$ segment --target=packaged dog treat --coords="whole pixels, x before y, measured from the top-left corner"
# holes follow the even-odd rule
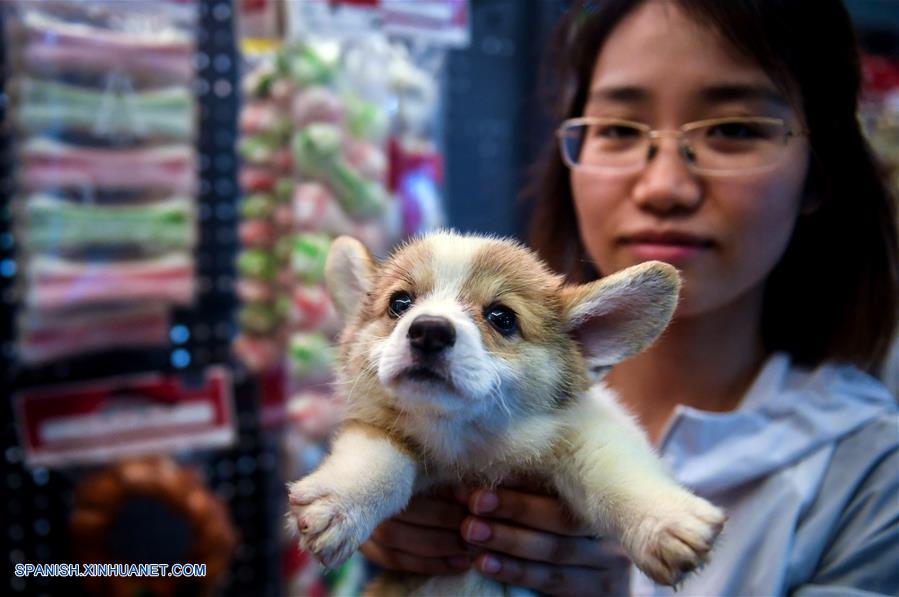
[[[286,323],[292,331],[322,331],[331,336],[335,330],[329,300],[322,286],[322,272],[330,238],[340,234],[355,234],[380,253],[396,235],[384,225],[384,209],[393,202],[386,190],[387,158],[384,150],[387,116],[385,108],[354,93],[345,82],[340,45],[305,40],[287,43],[268,55],[249,57],[242,87],[245,96],[240,123],[241,184],[246,196],[240,202],[241,223],[238,230],[246,251],[238,258],[240,296],[246,307],[240,320],[243,330],[256,339],[268,337],[267,347],[278,344],[271,335],[276,327],[265,314],[273,314],[274,302],[287,296],[295,308]],[[309,382],[300,376],[293,381],[300,386]],[[296,375],[308,369],[301,367],[291,369]],[[280,348],[287,356],[288,346]],[[257,364],[264,359],[250,358]]]
[[[395,57],[392,46],[383,35],[370,31],[355,36],[334,36],[326,28],[307,30],[248,69],[243,83],[244,99],[241,120],[241,183],[249,200],[242,207],[241,233],[247,250],[265,248],[271,258],[251,257],[267,280],[253,279],[253,263],[239,264],[241,296],[246,307],[262,301],[270,305],[286,293],[292,305],[284,344],[274,337],[279,326],[270,322],[271,307],[251,310],[242,321],[242,334],[234,346],[254,370],[273,366],[272,353],[281,352],[287,365],[288,423],[285,454],[293,470],[310,471],[322,456],[321,441],[333,431],[340,403],[331,397],[334,343],[340,324],[323,280],[325,259],[333,237],[346,234],[359,239],[375,254],[384,255],[400,238],[442,223],[437,186],[440,169],[436,142],[422,149],[412,141],[397,144],[401,129],[405,140],[435,133],[424,121],[436,118],[436,72],[414,83],[391,86],[404,78],[393,75]],[[361,577],[359,561],[351,560],[327,576],[312,557],[287,544],[285,560],[292,563],[287,572],[287,594],[314,594],[317,590],[346,595],[358,589]],[[418,115],[420,128],[397,123],[397,96],[401,87],[409,123]],[[300,2],[284,5],[288,12],[305,9]],[[261,201],[252,198],[260,189],[272,198]],[[423,102],[413,100],[420,91]],[[278,270],[272,279],[269,269]]]
[[[169,341],[160,331],[167,326],[171,307],[188,305],[195,299],[195,274],[197,163],[195,152],[197,113],[193,87],[197,5],[152,0],[136,3],[87,0],[83,2],[8,2],[4,7],[7,47],[9,121],[14,129],[14,153],[17,196],[13,199],[18,263],[21,279],[20,353],[26,361],[47,361],[97,351],[127,347],[164,346]],[[102,308],[110,313],[108,320],[97,315]]]

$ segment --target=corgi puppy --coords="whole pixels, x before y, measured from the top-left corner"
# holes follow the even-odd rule
[[[338,385],[348,405],[329,455],[315,472],[289,485],[290,523],[299,534],[300,544],[330,568],[347,559],[382,521],[401,511],[415,492],[452,480],[494,486],[512,474],[524,472],[544,478],[579,518],[588,523],[598,536],[615,536],[639,568],[658,583],[672,585],[704,561],[726,518],[719,509],[676,484],[665,471],[641,429],[598,378],[613,364],[646,348],[664,330],[676,306],[680,277],[671,265],[650,261],[584,285],[567,285],[524,246],[510,240],[440,232],[406,243],[379,265],[356,239],[341,237],[334,242],[326,262],[326,278],[336,309],[347,323],[338,342]],[[470,570],[455,577],[423,578],[415,588],[404,582],[402,591],[417,594],[503,594],[503,586]]]

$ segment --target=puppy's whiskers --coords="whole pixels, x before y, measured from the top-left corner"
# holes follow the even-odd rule
[[[352,399],[356,388],[362,378],[372,375],[375,371],[375,367],[373,364],[367,363],[362,369],[358,375],[353,379],[352,385],[347,393],[346,397],[346,401],[349,403]]]
[[[508,417],[512,418],[512,412],[505,399],[502,383],[502,378],[498,371],[494,371],[490,384],[489,394],[498,405],[505,413]]]
[[[355,339],[352,343],[352,346],[355,348],[363,347],[361,348],[367,348],[384,342],[384,340],[380,338],[365,341],[361,340],[357,341]]]

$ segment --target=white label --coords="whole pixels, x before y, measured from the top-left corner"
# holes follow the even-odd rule
[[[53,420],[41,425],[39,435],[45,443],[79,439],[95,438],[132,432],[159,429],[170,429],[174,427],[212,423],[214,419],[214,410],[210,403],[198,403],[169,406],[159,406],[137,407],[131,410],[65,417]]]

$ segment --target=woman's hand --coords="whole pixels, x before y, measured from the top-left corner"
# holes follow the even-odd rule
[[[472,514],[464,519],[461,530],[466,540],[481,551],[474,561],[475,569],[485,576],[507,584],[526,587],[544,593],[556,595],[578,595],[591,594],[618,595],[628,593],[630,561],[618,545],[591,537],[587,529],[576,522],[559,499],[533,487],[508,488],[502,487],[495,490],[479,489],[472,491],[468,497],[468,507]]]
[[[381,524],[360,548],[364,556],[381,568],[428,575],[450,574],[468,570],[473,559],[477,572],[497,581],[554,595],[627,594],[630,562],[618,545],[592,538],[588,530],[575,522],[558,498],[547,494],[535,485],[518,484],[514,487],[502,487],[492,491],[485,489],[446,488],[433,495],[416,495],[403,512]]]
[[[379,525],[360,549],[366,558],[382,568],[427,575],[436,575],[457,573],[470,568],[469,550],[459,531],[462,522],[469,513],[464,501],[465,495],[455,495],[451,489],[447,488],[430,495],[419,495],[414,497],[403,512]]]

